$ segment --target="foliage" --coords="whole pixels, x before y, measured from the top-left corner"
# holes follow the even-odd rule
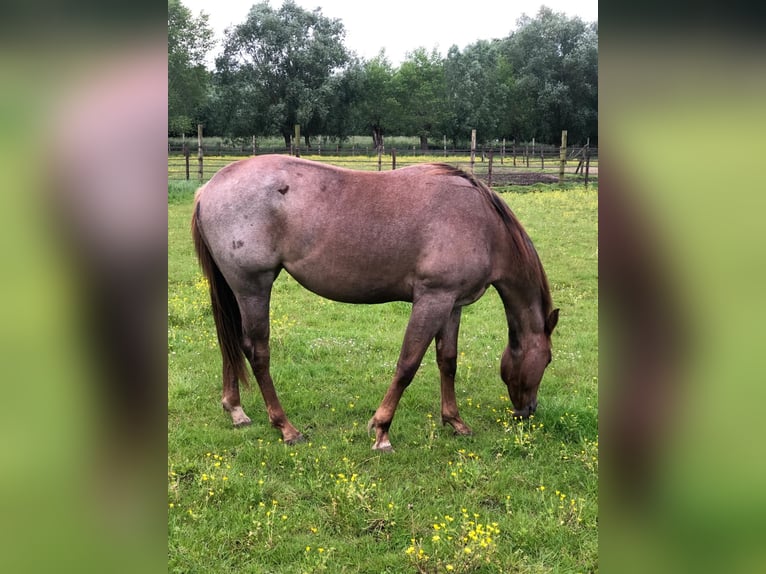
[[[454,140],[476,128],[485,141],[496,137],[519,141],[557,142],[562,129],[568,130],[569,141],[585,143],[588,136],[597,142],[598,39],[596,26],[543,7],[535,18],[524,16],[519,20],[517,30],[506,39],[489,41],[481,40],[466,47],[462,52],[455,46],[450,48],[445,62],[448,90],[445,133]]]
[[[201,109],[207,101],[209,86],[209,74],[204,65],[204,59],[214,43],[212,31],[208,24],[208,16],[203,13],[196,17],[178,0],[168,0],[168,133],[175,135],[188,134],[192,132],[194,120],[199,120]]]
[[[377,148],[383,144],[383,137],[402,129],[401,121],[402,105],[395,90],[394,79],[395,70],[382,50],[377,57],[363,63],[357,73],[361,79],[357,98],[352,108],[358,133],[372,134],[373,147]]]
[[[319,8],[311,12],[301,9],[293,0],[286,0],[278,10],[272,9],[267,1],[252,6],[245,22],[228,30],[223,53],[216,61],[217,73],[216,78],[220,93],[227,97],[227,116],[222,128],[234,135],[265,135],[277,132],[281,134],[288,145],[296,123],[301,125],[302,132],[307,136],[318,133],[324,128],[330,111],[329,103],[333,90],[332,76],[347,63],[349,56],[342,42],[344,28],[340,20],[324,17]]]
[[[192,116],[205,124],[207,134],[236,137],[280,135],[288,148],[297,122],[309,147],[312,136],[320,135],[343,139],[353,134],[370,134],[373,148],[392,135],[416,136],[423,150],[447,136],[456,147],[468,141],[474,128],[480,144],[498,140],[558,143],[561,130],[567,129],[570,144],[598,143],[598,23],[587,23],[542,6],[535,17],[524,15],[518,20],[516,30],[504,38],[478,41],[461,49],[453,45],[444,58],[421,47],[411,51],[398,67],[393,66],[383,50],[372,60],[359,59],[343,46],[344,28],[341,20],[324,17],[320,8],[308,12],[289,0],[276,11],[265,1],[253,6],[244,22],[229,28],[210,83],[199,62],[200,49],[209,49],[209,31],[201,35],[200,46],[184,46],[184,66],[171,65],[171,132],[188,131]],[[175,14],[185,14],[185,28],[168,15],[171,40],[180,36],[171,30],[191,28],[207,31],[205,14],[194,20],[178,0],[171,0]]]
[[[394,77],[395,88],[398,101],[402,110],[401,125],[404,132],[420,137],[421,149],[427,149],[428,137],[435,135],[434,131],[441,122],[441,112],[444,108],[445,83],[443,63],[438,53],[434,50],[430,54],[421,48],[411,53],[406,61],[402,63]]]
[[[473,129],[485,136],[498,133],[498,121],[505,113],[504,105],[509,98],[503,97],[498,76],[502,69],[500,61],[499,42],[480,41],[469,46],[462,52],[455,46],[450,47],[444,64],[447,89],[447,107],[443,122],[444,132],[454,145]]]
[[[272,370],[284,407],[309,440],[292,448],[280,443],[278,432],[269,427],[258,388],[243,391],[243,403],[253,419],[252,427],[235,430],[220,407],[220,358],[205,285],[195,259],[188,229],[193,185],[174,182],[170,185],[168,283],[168,572],[521,572],[598,572],[598,402],[597,193],[581,189],[503,195],[533,239],[548,272],[555,304],[563,310],[554,338],[553,358],[540,389],[540,407],[531,421],[516,421],[497,371],[506,331],[500,299],[491,292],[463,311],[456,388],[461,414],[475,434],[461,438],[439,424],[439,378],[432,349],[402,400],[392,426],[395,454],[372,453],[365,425],[389,384],[411,306],[401,303],[365,306],[330,302],[309,293],[283,272],[274,285],[271,318]]]
[[[527,140],[536,137],[537,141],[554,142],[562,129],[568,129],[569,142],[584,141],[586,137],[597,138],[598,44],[597,28],[595,24],[587,24],[578,18],[570,18],[543,6],[535,19],[525,16],[518,21],[518,27],[505,44],[506,58],[515,77],[515,87],[512,91],[513,101],[518,103],[516,111],[520,121],[513,128],[518,131],[515,135]]]
[[[356,109],[360,107],[360,100],[364,93],[365,87],[363,83],[362,62],[357,58],[352,56],[346,69],[341,73],[332,75],[329,80],[329,92],[328,105],[329,111],[325,122],[321,130],[321,134],[338,142],[345,141],[352,137],[359,124],[356,115]],[[311,134],[306,134],[306,147],[311,147]]]

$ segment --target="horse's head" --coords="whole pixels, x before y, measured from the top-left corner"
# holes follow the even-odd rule
[[[557,323],[559,310],[555,308],[545,320],[543,332],[525,336],[518,347],[513,348],[509,345],[504,351],[501,362],[501,376],[508,388],[509,396],[514,408],[514,417],[528,418],[537,408],[537,397],[538,389],[546,367],[551,361],[552,357],[551,348],[551,335]]]

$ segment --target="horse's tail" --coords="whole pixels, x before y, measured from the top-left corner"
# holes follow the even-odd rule
[[[197,256],[204,275],[208,279],[213,314],[216,327],[218,340],[223,362],[223,373],[224,381],[238,380],[248,387],[247,373],[243,353],[241,349],[242,337],[242,320],[238,304],[233,292],[216,264],[202,235],[199,225],[200,204],[198,195],[195,202],[191,224],[192,235]]]

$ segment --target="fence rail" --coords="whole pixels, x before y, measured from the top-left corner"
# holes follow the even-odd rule
[[[390,170],[428,161],[437,161],[447,163],[471,172],[491,186],[516,185],[529,185],[537,183],[557,183],[563,174],[566,181],[582,181],[586,184],[598,180],[598,147],[576,146],[566,148],[566,159],[562,165],[561,148],[550,145],[507,145],[503,148],[495,146],[476,149],[473,154],[470,149],[427,150],[390,148],[378,151],[370,147],[355,147],[350,149],[304,148],[291,149],[281,148],[256,148],[256,153],[241,146],[201,145],[201,155],[199,146],[168,146],[168,178],[172,180],[194,180],[202,182],[209,180],[217,171],[236,160],[257,155],[274,154],[297,155],[354,169],[371,170]]]
[[[364,146],[342,147],[338,146],[286,147],[266,147],[256,146],[255,150],[251,147],[243,145],[231,145],[203,143],[202,147],[204,156],[249,157],[254,155],[277,154],[301,155],[343,157],[377,157],[378,151],[374,146]],[[561,147],[549,144],[534,144],[516,145],[508,143],[505,147],[498,145],[477,147],[476,153],[487,155],[491,149],[496,157],[521,157],[525,156],[538,157],[543,154],[547,157],[558,157]],[[425,150],[415,147],[385,146],[383,152],[385,156],[390,156],[394,148],[399,156],[418,157],[450,157],[470,155],[471,150],[467,148],[430,148]],[[197,152],[199,146],[194,143],[184,145],[168,143],[168,156],[182,156],[187,148],[193,154]],[[591,149],[591,158],[596,157],[598,147],[587,146],[570,146],[567,150],[567,158],[572,159],[582,155],[584,149]]]

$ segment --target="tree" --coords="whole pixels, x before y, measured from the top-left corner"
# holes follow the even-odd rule
[[[501,97],[500,84],[500,55],[497,48],[498,42],[482,40],[467,46],[462,54],[456,46],[451,47],[444,62],[444,72],[447,86],[444,130],[456,146],[459,138],[464,138],[475,128],[484,141],[497,137],[499,118],[503,116],[505,99]]]
[[[397,129],[401,111],[401,106],[395,91],[394,80],[395,71],[382,49],[379,54],[374,58],[361,64],[358,73],[358,82],[357,97],[353,104],[352,113],[354,120],[354,124],[360,133],[370,134],[376,149],[383,145],[383,136]]]
[[[506,45],[508,59],[516,73],[515,94],[523,104],[525,115],[521,122],[525,137],[535,137],[544,141],[556,141],[562,129],[568,129],[570,141],[581,141],[588,137],[597,137],[598,34],[596,25],[586,23],[577,17],[569,19],[564,13],[557,13],[543,6],[534,20],[526,15],[519,19],[517,31],[510,36]]]
[[[343,44],[344,30],[341,20],[324,17],[319,8],[311,12],[300,9],[293,0],[286,0],[279,10],[272,9],[266,1],[252,7],[245,22],[227,31],[223,55],[216,60],[218,86],[228,101],[229,132],[235,135],[282,133],[288,147],[295,123],[299,123],[306,138],[321,131],[329,117],[334,77],[348,61],[349,55]]]
[[[360,111],[364,106],[362,102],[365,96],[365,62],[354,55],[341,74],[333,75],[330,79],[329,115],[324,125],[324,134],[342,140],[349,136],[364,133],[368,130],[360,119]]]
[[[445,81],[443,60],[435,50],[428,54],[424,48],[419,48],[408,55],[408,59],[402,63],[394,77],[398,102],[402,109],[402,133],[420,137],[421,149],[428,149],[428,137],[439,136],[438,129],[442,125],[445,106]]]
[[[208,16],[202,12],[198,17],[194,17],[189,9],[183,6],[179,0],[168,0],[168,133],[176,135],[191,132],[195,121],[200,115],[200,111],[206,104],[210,82],[210,76],[204,65],[205,56],[214,44],[212,31],[208,24]]]

